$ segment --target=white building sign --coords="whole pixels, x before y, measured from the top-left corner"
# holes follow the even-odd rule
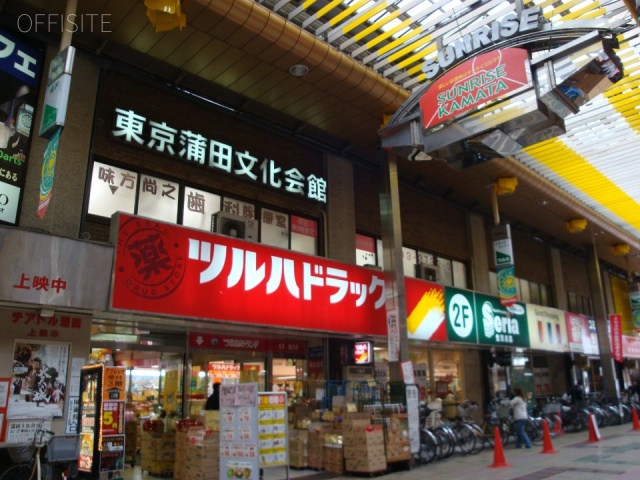
[[[266,158],[259,159],[246,150],[236,149],[232,146],[213,139],[209,139],[196,132],[189,130],[179,130],[162,122],[153,121],[131,110],[116,108],[114,127],[111,135],[127,143],[131,143],[148,148],[156,152],[180,158],[180,159],[258,182],[273,188],[321,202],[326,204],[326,180],[313,174],[306,176],[296,168],[284,169],[278,166],[274,160]]]

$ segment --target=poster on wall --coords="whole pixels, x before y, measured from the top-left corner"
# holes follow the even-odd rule
[[[30,340],[16,340],[14,344],[13,363],[12,393],[8,409],[8,418],[23,417],[46,417],[61,418],[64,410],[65,391],[70,347],[68,343],[49,342]]]

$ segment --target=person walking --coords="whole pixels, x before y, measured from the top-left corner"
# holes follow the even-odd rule
[[[514,398],[510,401],[510,405],[513,409],[513,414],[516,437],[516,448],[522,448],[523,442],[526,448],[531,448],[531,442],[525,430],[525,426],[528,419],[527,404],[521,387],[514,387]]]

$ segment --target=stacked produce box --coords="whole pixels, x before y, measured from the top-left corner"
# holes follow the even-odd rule
[[[385,452],[385,443],[384,430],[382,425],[375,425],[359,423],[350,428],[345,426],[343,430],[343,440],[345,463],[346,471],[360,473],[376,473],[385,471],[387,467]]]
[[[185,458],[186,463],[185,470],[186,479],[209,480],[219,480],[220,476],[220,465],[219,461],[220,451],[220,436],[218,431],[190,428],[188,432],[188,442],[186,447]]]
[[[309,460],[308,456],[309,452],[309,429],[294,429],[289,431],[289,466],[293,468],[307,468],[309,465]]]
[[[141,469],[155,476],[166,477],[173,476],[175,448],[176,447],[175,438],[175,432],[147,431],[142,431],[142,437],[141,460]]]
[[[408,424],[408,414],[392,414],[389,420],[389,425],[387,429],[386,448],[386,459],[388,463],[403,461],[407,461],[411,459],[411,449]]]

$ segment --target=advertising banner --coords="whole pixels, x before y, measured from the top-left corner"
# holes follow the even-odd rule
[[[423,126],[425,130],[431,129],[445,122],[462,116],[495,100],[504,98],[516,93],[530,84],[530,73],[527,49],[508,48],[495,50],[477,56],[453,68],[432,83],[419,101],[423,119]]]
[[[531,304],[527,304],[526,308],[529,328],[530,348],[550,351],[565,352],[569,351],[569,341],[567,333],[567,322],[565,312],[558,309]]]
[[[626,335],[622,335],[622,353],[624,358],[635,359],[640,359],[640,338],[630,336]]]
[[[622,341],[622,319],[620,314],[610,314],[609,317],[610,327],[611,343],[612,355],[614,360],[618,362],[623,362]]]
[[[3,94],[0,100],[0,168],[3,172],[0,176],[0,222],[13,225],[17,224],[17,216],[26,175],[27,161],[32,134],[44,56],[43,50],[37,49],[5,31],[0,29],[0,90]]]
[[[259,480],[261,476],[259,466],[258,395],[258,386],[256,382],[246,384],[222,384],[220,388],[220,477],[225,479],[238,478],[253,480]]]
[[[444,286],[435,283],[413,280],[415,279],[405,278],[406,287],[405,292],[407,315],[408,339],[442,341],[447,341],[447,326],[445,318],[445,303]]]
[[[114,241],[117,245],[111,301],[111,309],[145,312],[273,326],[321,330],[347,333],[386,334],[385,307],[385,286],[382,272],[270,247],[233,238],[119,213],[116,217],[117,237]]]
[[[567,336],[570,352],[581,353],[588,355],[595,355],[599,354],[599,348],[597,342],[597,338],[595,330],[595,320],[590,320],[587,316],[566,312],[565,313]]]
[[[524,304],[518,303],[508,307],[504,306],[498,298],[482,294],[475,293],[475,310],[477,322],[478,339],[480,344],[520,347],[529,347],[529,335],[526,310]]]

